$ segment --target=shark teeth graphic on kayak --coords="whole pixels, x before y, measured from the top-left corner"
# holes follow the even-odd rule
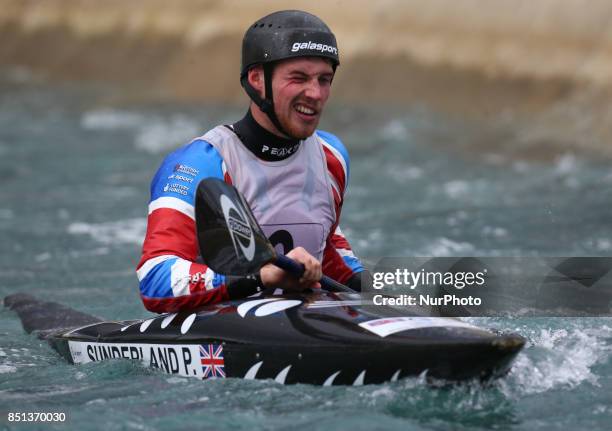
[[[244,318],[247,313],[252,309],[262,304],[264,304],[268,302],[280,300],[280,298],[265,298],[267,299],[262,299],[245,302],[238,306],[237,311],[240,316]]]
[[[279,301],[271,303],[266,304],[257,309],[254,315],[258,317],[263,317],[278,312],[301,305],[303,301],[297,300],[282,300],[284,301]]]
[[[161,324],[161,328],[164,329],[170,325],[170,324],[177,315],[177,313],[174,313],[170,314],[163,319]]]
[[[274,379],[277,383],[284,384],[287,376],[292,366],[290,365],[289,365],[279,372],[279,373]]]
[[[247,315],[249,311],[257,307],[259,307],[255,312],[255,316],[259,317],[263,317],[294,307],[301,305],[303,301],[299,300],[288,300],[280,298],[269,298],[267,299],[260,299],[247,302],[240,305],[237,310],[238,314],[243,318]]]
[[[341,370],[339,370],[332,374],[327,378],[323,384],[323,386],[332,386],[334,381],[336,377],[340,374]]]
[[[142,323],[139,328],[139,331],[143,334],[154,321],[156,319],[149,319],[142,322]]]
[[[244,376],[243,378],[247,380],[250,380],[255,379],[260,368],[264,361],[260,361],[255,364],[250,368]]]
[[[181,333],[181,334],[185,334],[188,332],[196,318],[196,314],[192,312],[192,314],[188,316],[182,324],[180,329]]]

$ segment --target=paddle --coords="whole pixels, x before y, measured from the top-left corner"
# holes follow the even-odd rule
[[[257,273],[264,264],[272,263],[298,278],[304,273],[303,265],[281,254],[276,253],[274,248],[259,226],[247,203],[235,187],[215,178],[208,178],[201,181],[197,187],[195,203],[196,229],[200,252],[204,262],[213,270],[221,274],[236,275],[248,275]],[[323,288],[332,291],[355,292],[351,289],[324,275],[320,281]]]

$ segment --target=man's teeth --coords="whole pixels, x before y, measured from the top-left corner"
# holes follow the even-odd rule
[[[297,111],[308,115],[312,115],[316,112],[314,110],[300,105],[297,105],[296,108]]]

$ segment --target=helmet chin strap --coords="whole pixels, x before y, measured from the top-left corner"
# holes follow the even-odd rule
[[[241,78],[241,84],[251,99],[269,118],[279,132],[292,139],[298,139],[285,130],[285,129],[281,124],[275,112],[273,99],[272,82],[273,63],[265,63],[263,65],[265,86],[265,99],[261,98],[255,88],[252,87],[248,81],[248,70]]]

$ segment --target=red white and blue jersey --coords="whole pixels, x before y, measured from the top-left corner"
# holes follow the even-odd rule
[[[340,282],[345,282],[363,269],[338,225],[349,174],[349,160],[347,151],[339,139],[331,134],[321,131],[302,142],[297,152],[281,162],[267,162],[257,158],[242,146],[238,137],[228,127],[220,126],[167,156],[152,181],[147,230],[141,259],[137,268],[141,297],[147,310],[162,313],[189,309],[230,299],[225,276],[217,273],[198,261],[199,254],[195,225],[194,205],[197,186],[202,179],[210,177],[218,178],[234,185],[245,197],[258,221],[269,237],[281,232],[288,235],[291,248],[301,246],[321,260],[324,274]],[[281,238],[280,245],[288,245]]]

